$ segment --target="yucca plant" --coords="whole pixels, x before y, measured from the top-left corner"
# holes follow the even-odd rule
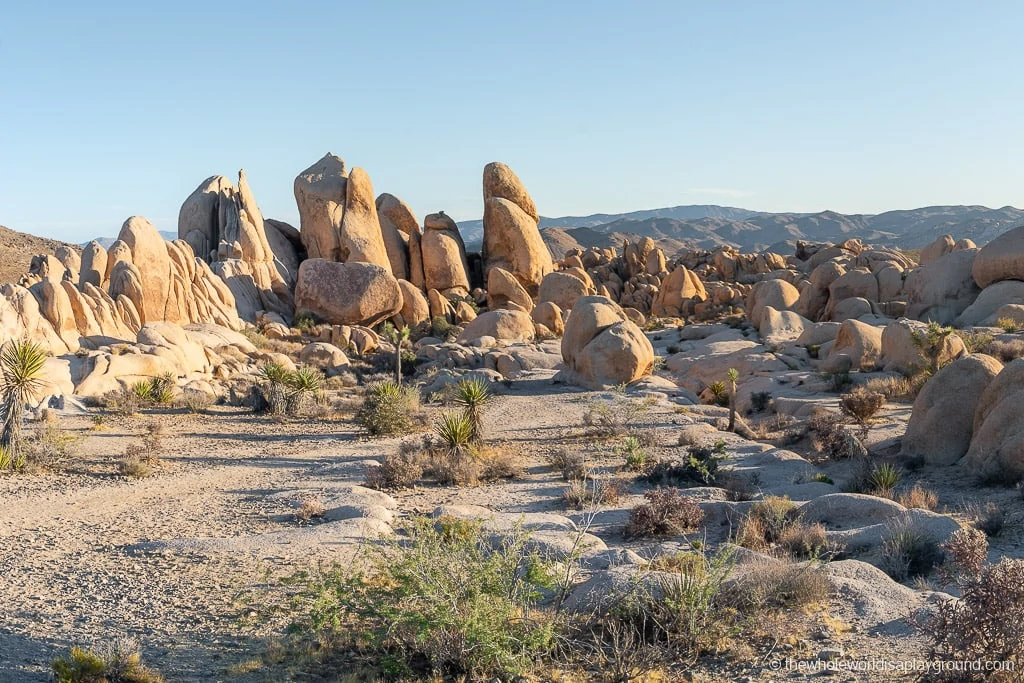
[[[287,408],[287,385],[290,373],[282,364],[273,361],[264,363],[260,368],[259,376],[266,384],[266,399],[269,412],[275,415],[281,415]]]
[[[873,492],[888,494],[892,492],[899,482],[902,474],[899,468],[890,463],[885,463],[873,468],[869,479]]]
[[[26,402],[37,399],[45,383],[41,375],[48,355],[41,346],[27,340],[19,340],[4,345],[0,351],[0,396],[3,404],[3,427],[0,433],[0,446],[8,451],[9,466],[20,467],[24,462],[22,431],[23,412]]]
[[[392,380],[386,380],[367,387],[361,407],[355,416],[356,422],[366,429],[373,436],[408,433],[413,427],[413,417],[418,412],[419,398],[416,389],[402,386]]]
[[[322,389],[324,377],[320,371],[310,366],[300,366],[294,372],[288,373],[285,380],[286,388],[286,410],[289,415],[298,415],[302,410],[309,397],[316,395]]]
[[[175,378],[173,373],[167,372],[160,376],[152,379],[150,382],[151,388],[151,398],[152,402],[158,405],[167,405],[173,402],[174,398],[174,393],[173,388],[175,384]]]
[[[472,440],[477,441],[483,441],[483,408],[493,400],[494,396],[490,391],[486,381],[481,378],[461,379],[456,385],[453,399],[455,403],[463,408],[463,412],[467,417],[472,426]]]
[[[726,383],[722,381],[714,381],[708,387],[708,389],[712,395],[713,402],[717,405],[725,405],[727,398],[727,390]]]
[[[459,455],[469,453],[474,439],[474,430],[472,420],[466,412],[450,411],[443,414],[435,424],[434,431],[440,437],[444,449],[450,454]]]

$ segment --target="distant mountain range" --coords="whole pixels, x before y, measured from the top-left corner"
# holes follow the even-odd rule
[[[712,249],[726,244],[745,252],[770,250],[785,254],[792,253],[796,241],[836,242],[855,237],[872,244],[910,249],[922,248],[946,232],[957,239],[969,238],[982,245],[1007,230],[1024,224],[1024,210],[1008,206],[997,209],[980,206],[937,206],[891,211],[879,214],[842,214],[832,211],[813,213],[772,213],[719,205],[687,205],[615,214],[596,214],[585,216],[541,217],[540,226],[545,240],[554,255],[559,258],[570,248],[621,246],[623,239],[635,240],[645,236],[655,239],[668,254],[690,248]],[[479,250],[483,237],[483,220],[459,222],[460,229],[469,250]],[[160,232],[167,239],[176,239],[176,232]],[[115,239],[101,238],[100,243],[107,248]]]

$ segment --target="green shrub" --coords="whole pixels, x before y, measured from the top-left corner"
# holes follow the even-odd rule
[[[399,385],[393,381],[388,380],[368,386],[364,395],[363,402],[355,417],[356,422],[371,435],[380,436],[409,433],[420,420],[419,393],[413,388]]]
[[[477,441],[482,440],[484,435],[483,422],[483,408],[493,401],[494,396],[491,392],[486,381],[481,378],[461,379],[455,386],[453,402],[462,407],[464,414],[469,421],[472,429],[471,439]]]
[[[68,655],[59,657],[51,663],[57,683],[163,683],[164,677],[144,665],[137,645],[133,640],[125,639],[102,645],[94,649],[85,649],[75,645]]]
[[[892,497],[892,493],[898,484],[902,476],[901,469],[890,463],[884,463],[874,467],[871,472],[869,481],[870,485],[870,489],[875,495],[879,495],[883,497]]]
[[[446,317],[442,316],[434,316],[431,320],[431,336],[444,340],[448,339],[456,330],[457,326],[448,321]]]
[[[688,448],[686,458],[680,461],[662,460],[655,463],[641,478],[648,483],[657,486],[708,485],[716,485],[720,464],[726,457],[724,441],[719,441],[712,447],[693,445]]]
[[[903,581],[909,578],[926,575],[939,564],[942,558],[942,551],[934,539],[909,524],[904,523],[895,525],[883,540],[881,568],[896,581]]]
[[[647,462],[647,455],[641,444],[640,439],[634,436],[630,436],[625,438],[619,451],[625,456],[626,466],[628,469],[636,472],[640,472],[644,470]]]
[[[463,522],[454,527],[418,519],[405,529],[404,538],[369,548],[368,569],[336,569],[314,585],[310,624],[326,645],[347,649],[357,645],[387,662],[387,675],[420,678],[433,673],[477,679],[510,678],[528,673],[553,650],[561,626],[553,613],[538,606],[545,592],[556,587],[553,569],[528,549],[528,536],[516,532],[495,548],[477,525]]]

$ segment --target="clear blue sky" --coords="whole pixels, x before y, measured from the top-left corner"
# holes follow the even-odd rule
[[[297,173],[330,150],[369,172],[376,189],[404,197],[420,217],[439,208],[462,220],[481,216],[481,167],[492,159],[507,162],[523,179],[544,216],[614,212],[681,204],[716,203],[766,210],[869,212],[934,204],[1024,205],[1024,55],[1020,47],[1024,2],[550,2],[136,2],[6,2],[0,5],[0,223],[19,230],[75,241],[115,234],[128,215],[144,214],[163,230],[175,230],[180,203],[204,178],[245,168],[264,215],[298,222],[291,184]]]

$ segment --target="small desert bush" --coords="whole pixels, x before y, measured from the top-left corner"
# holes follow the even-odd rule
[[[611,400],[595,400],[589,403],[583,417],[583,422],[587,435],[607,438],[627,434],[635,422],[653,405],[653,401],[619,398]]]
[[[457,331],[457,326],[448,321],[444,316],[434,316],[431,321],[431,336],[441,339],[442,341],[446,340]]]
[[[297,523],[301,524],[309,522],[315,519],[322,519],[326,511],[323,503],[319,498],[311,497],[307,497],[302,500],[299,506],[294,513],[294,518]]]
[[[852,457],[856,454],[850,443],[850,439],[855,437],[848,432],[841,417],[831,412],[822,410],[814,413],[807,424],[812,436],[812,444],[816,451],[830,459],[843,459]]]
[[[822,524],[816,523],[808,525],[797,520],[785,527],[779,537],[778,544],[783,550],[793,557],[808,558],[818,558],[829,546],[826,530]]]
[[[410,444],[402,444],[397,453],[388,454],[383,457],[380,465],[373,466],[368,469],[366,475],[366,486],[377,489],[395,489],[411,487],[423,477],[425,467],[421,450]]]
[[[431,675],[460,676],[475,680],[515,678],[530,672],[553,651],[560,628],[559,617],[539,604],[544,594],[556,586],[553,568],[531,551],[526,533],[514,532],[496,547],[478,525],[461,523],[456,531],[433,520],[417,519],[404,529],[403,538],[368,547],[366,561],[335,569],[308,585],[309,617],[294,631],[311,631],[319,636],[323,656],[355,649],[373,654],[385,664],[383,673],[389,677],[423,679]]]
[[[702,446],[689,446],[685,459],[679,460],[662,460],[655,462],[640,478],[653,486],[715,485],[719,474],[720,464],[727,456],[724,441],[719,440],[714,447]]]
[[[824,603],[828,600],[831,587],[828,577],[822,569],[814,563],[800,563],[783,560],[758,563],[744,571],[729,589],[727,599],[745,612],[758,615],[761,619],[767,610],[784,608],[793,609]]]
[[[974,578],[981,572],[987,558],[988,548],[988,542],[986,534],[977,528],[969,527],[962,527],[953,532],[947,541],[941,546],[946,555],[946,561],[939,570],[946,584],[955,583]]]
[[[114,391],[108,393],[102,397],[101,402],[105,409],[116,415],[123,417],[131,417],[137,415],[144,405],[144,402],[137,392],[130,389],[123,389]]]
[[[693,498],[682,493],[677,489],[667,488],[649,491],[645,493],[646,502],[632,509],[629,520],[624,530],[624,535],[628,538],[635,538],[655,536],[674,536],[699,527],[704,517],[702,509]]]
[[[748,501],[753,499],[757,492],[755,484],[751,477],[744,476],[739,474],[730,473],[722,479],[721,484],[725,490],[727,500],[734,502]]]
[[[917,395],[924,384],[923,375],[915,375],[911,377],[891,376],[873,378],[863,385],[865,391],[881,394],[888,400],[912,401]]]
[[[68,655],[59,657],[51,663],[56,683],[163,683],[164,678],[143,664],[138,644],[129,639],[122,639],[91,649],[87,649],[77,646],[73,647]]]
[[[990,347],[995,338],[987,332],[970,330],[972,331],[960,331],[958,334],[961,338],[969,354],[982,353],[988,354],[990,351]]]
[[[240,332],[244,337],[258,349],[263,349],[269,346],[270,340],[262,333],[251,327],[247,327]]]
[[[942,550],[932,537],[907,522],[899,522],[891,526],[883,540],[882,547],[881,569],[896,581],[904,581],[908,579],[927,575],[942,561]]]
[[[581,510],[617,503],[622,498],[622,486],[618,481],[605,477],[588,477],[580,479],[572,479],[563,490],[562,499],[567,508]]]
[[[128,391],[135,397],[141,406],[154,405],[170,405],[174,400],[175,377],[170,372],[163,375],[135,383],[129,387]]]
[[[924,488],[919,484],[915,484],[911,489],[901,492],[897,497],[896,501],[901,505],[907,508],[914,508],[934,511],[938,505],[938,498],[934,491]]]
[[[154,420],[146,424],[146,432],[143,436],[140,443],[129,445],[117,463],[118,472],[123,476],[134,478],[144,478],[150,476],[153,472],[153,468],[160,463],[158,456],[163,449],[164,428],[162,423]]]
[[[751,394],[751,407],[753,412],[758,413],[764,412],[768,407],[772,398],[771,392],[761,391],[763,392],[755,392]]]
[[[864,387],[858,387],[850,392],[842,395],[839,402],[842,413],[864,428],[869,424],[885,404],[885,394],[868,390]]]
[[[829,390],[835,393],[841,393],[852,384],[852,379],[849,372],[838,372],[834,373],[822,373],[822,379],[828,384]]]
[[[215,403],[214,397],[204,391],[190,390],[185,390],[179,400],[179,405],[192,414],[202,414]]]
[[[614,673],[614,680],[635,680],[638,671],[650,670],[651,664],[693,662],[702,654],[719,649],[743,630],[743,616],[728,603],[725,585],[735,563],[734,554],[727,549],[712,555],[694,553],[677,557],[657,568],[665,574],[652,581],[635,580],[627,591],[613,597],[615,605],[587,624],[587,633],[575,642],[594,640],[602,669]]]
[[[1024,340],[1019,339],[1015,339],[1010,341],[992,341],[987,352],[991,355],[999,359],[1004,363],[1008,363],[1018,358],[1024,357]]]
[[[1021,324],[1012,318],[1005,317],[1003,318],[999,318],[996,322],[996,326],[1007,333],[1015,333],[1021,330]]]
[[[369,386],[365,393],[362,405],[355,416],[356,422],[372,435],[379,436],[408,433],[422,421],[418,391],[413,388],[403,386],[389,380]]]
[[[560,449],[547,456],[547,461],[550,467],[560,472],[563,480],[568,481],[575,479],[583,479],[590,475],[590,468],[583,454],[565,449]]]
[[[982,505],[973,505],[968,508],[967,513],[974,518],[974,526],[981,531],[988,537],[995,537],[1000,535],[1004,528],[1006,520],[1005,512],[998,505],[990,501]]]
[[[1024,620],[1024,560],[1004,558],[997,564],[985,568],[963,584],[961,599],[939,602],[933,617],[925,622],[925,630],[932,640],[934,657],[940,660],[979,661],[993,664],[976,672],[956,672],[958,681],[1019,681],[1019,673],[1024,664],[1024,629],[1020,628]]]
[[[624,456],[626,468],[635,472],[640,472],[645,469],[647,461],[647,455],[639,439],[634,436],[630,436],[625,439],[620,447],[620,453]]]
[[[26,440],[24,451],[27,465],[35,467],[48,468],[58,467],[63,463],[68,460],[75,445],[79,442],[80,438],[53,423],[46,423],[37,427]]]

